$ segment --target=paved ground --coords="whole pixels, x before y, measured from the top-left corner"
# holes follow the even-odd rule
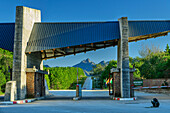
[[[82,89],[91,90],[92,90],[92,81],[91,77],[87,77],[87,78],[84,84]]]
[[[89,96],[94,96],[92,97],[101,96],[108,96],[109,98],[109,91],[107,90],[82,90],[82,95],[86,97]],[[72,97],[76,96],[76,94],[75,90],[53,90],[55,91],[50,91],[50,93],[54,94],[56,96],[72,96]]]
[[[51,94],[52,92],[55,96],[52,97],[45,100],[42,100],[31,103],[18,105],[0,105],[0,113],[50,113],[61,113],[70,112],[74,113],[85,112],[96,113],[94,112],[101,113],[107,113],[111,112],[120,113],[144,113],[142,112],[149,113],[169,113],[170,111],[170,97],[166,95],[156,94],[137,92],[135,92],[135,94],[138,98],[138,100],[134,101],[119,101],[109,100],[108,91],[95,91],[85,90],[87,91],[83,91],[84,98],[83,99],[79,101],[75,101],[71,100],[71,97],[75,96],[75,91],[50,91]],[[151,104],[151,102],[150,102],[153,97],[157,97],[160,102],[160,107],[158,108],[150,108]],[[64,96],[65,98],[61,97]],[[106,99],[101,99],[104,98]]]

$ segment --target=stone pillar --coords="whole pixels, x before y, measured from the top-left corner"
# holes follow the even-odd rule
[[[27,56],[25,53],[26,48],[27,44],[28,41],[34,24],[34,22],[41,22],[41,14],[40,10],[33,9],[26,7],[21,6],[17,6],[16,9],[16,15],[15,30],[14,45],[13,62],[13,75],[12,80],[15,81],[16,81],[17,91],[17,99],[24,99],[26,95],[26,76],[27,60]]]
[[[119,19],[119,23],[120,33],[121,38],[119,39],[118,46],[118,52],[117,65],[119,69],[120,67],[120,79],[121,93],[121,97],[125,98],[129,98],[130,96],[130,80],[129,65],[129,57],[128,42],[128,22],[127,17],[123,17]]]

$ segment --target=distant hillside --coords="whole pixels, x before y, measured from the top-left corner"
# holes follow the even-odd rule
[[[100,64],[104,67],[108,65],[109,64],[109,60],[108,62],[102,61],[98,64]]]
[[[84,60],[77,64],[72,67],[79,67],[88,72],[92,70],[94,66],[95,66],[97,65],[93,62],[89,60],[91,59],[87,58],[88,59]],[[104,67],[108,65],[110,63],[108,62],[102,61],[98,64],[100,64]]]
[[[96,65],[93,61],[92,63],[88,57],[86,60],[84,60],[77,64],[72,67],[79,67],[83,69],[83,70],[90,71],[94,68],[92,67]]]
[[[44,65],[44,67],[51,67],[48,65]]]

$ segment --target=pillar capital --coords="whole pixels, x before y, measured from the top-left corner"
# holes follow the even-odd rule
[[[126,19],[127,21],[128,17],[122,17],[117,20],[123,19]]]

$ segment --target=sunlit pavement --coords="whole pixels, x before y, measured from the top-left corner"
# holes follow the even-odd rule
[[[105,112],[106,113],[110,112],[119,113],[144,113],[142,112],[149,113],[169,113],[170,109],[170,97],[166,95],[160,94],[153,94],[149,93],[135,92],[135,94],[138,98],[138,100],[134,101],[118,101],[110,100],[108,95],[108,91],[103,91],[99,90],[97,91],[93,91],[89,90],[83,91],[83,97],[86,98],[79,101],[74,101],[70,98],[75,96],[75,91],[73,90],[66,91],[68,90],[63,91],[59,90],[61,91],[51,91],[49,92],[53,94],[56,95],[45,100],[42,100],[36,101],[32,103],[16,105],[0,105],[0,113],[50,113],[48,112],[57,113],[63,113],[68,112],[77,113],[82,112],[101,113]],[[153,97],[159,98],[158,99],[160,103],[160,107],[158,108],[150,108],[150,106],[152,106],[151,102],[150,102]],[[90,97],[92,98],[87,98]],[[104,98],[106,99],[101,99]]]

